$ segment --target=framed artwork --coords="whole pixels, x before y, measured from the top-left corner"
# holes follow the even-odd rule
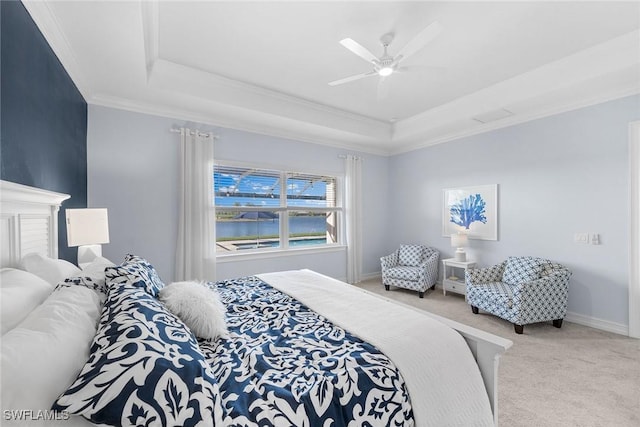
[[[497,232],[498,228],[497,195],[497,184],[487,185],[451,188],[443,190],[442,234],[446,237],[459,232],[467,234],[470,239],[498,240]]]

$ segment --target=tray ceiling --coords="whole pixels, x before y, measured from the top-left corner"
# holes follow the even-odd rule
[[[393,154],[578,107],[640,92],[640,2],[276,2],[104,1],[78,2],[25,2],[27,8],[89,104],[110,106],[376,153]],[[349,36],[376,55],[382,55],[381,35],[391,32],[395,35],[388,52],[393,55],[434,20],[444,27],[439,36],[403,63],[412,70],[387,77],[380,89],[378,75],[332,87],[327,82],[372,70],[371,66],[338,43]]]

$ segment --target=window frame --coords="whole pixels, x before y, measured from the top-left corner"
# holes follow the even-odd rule
[[[299,172],[286,167],[221,160],[214,160],[214,173],[218,172],[218,167],[253,169],[260,171],[276,172],[280,174],[279,181],[280,192],[278,196],[280,205],[274,206],[219,206],[215,204],[215,183],[214,181],[213,214],[214,227],[217,222],[218,209],[233,212],[272,211],[279,214],[279,247],[265,248],[244,249],[236,251],[221,252],[215,251],[215,258],[222,262],[240,258],[269,258],[289,255],[293,253],[318,253],[345,250],[344,205],[344,175],[336,173],[312,171]],[[290,212],[297,211],[320,213],[326,213],[335,212],[337,220],[337,242],[305,246],[289,246],[289,226]],[[335,207],[311,207],[288,205],[287,194],[288,180],[290,176],[295,174],[307,176],[324,176],[334,178],[336,186]],[[215,247],[218,242],[216,235]]]

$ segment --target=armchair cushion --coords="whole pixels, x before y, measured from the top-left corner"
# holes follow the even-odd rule
[[[540,278],[543,268],[543,263],[541,259],[528,256],[526,257],[509,257],[507,260],[502,279],[502,281],[508,284],[513,285],[524,282],[529,282]]]
[[[395,279],[414,281],[418,281],[420,278],[421,272],[420,268],[405,266],[399,266],[388,269],[387,273],[388,277]]]
[[[399,264],[403,266],[413,266],[411,267],[419,266],[423,262],[423,258],[424,246],[420,245],[401,245],[399,251],[398,255],[399,259]]]
[[[496,307],[503,307],[508,310],[513,309],[513,286],[502,282],[490,282],[482,284],[484,285],[477,290],[478,294],[477,298],[482,298],[485,302],[493,305]]]

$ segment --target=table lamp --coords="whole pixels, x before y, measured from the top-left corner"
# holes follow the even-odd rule
[[[78,267],[82,267],[90,263],[97,257],[102,256],[102,248],[100,244],[109,243],[108,213],[106,208],[88,208],[84,209],[65,209],[68,247],[78,246]]]
[[[462,261],[462,262],[466,261],[466,254],[464,250],[468,243],[468,238],[466,234],[460,233],[451,234],[451,246],[457,248],[455,254],[455,260],[458,261]]]

